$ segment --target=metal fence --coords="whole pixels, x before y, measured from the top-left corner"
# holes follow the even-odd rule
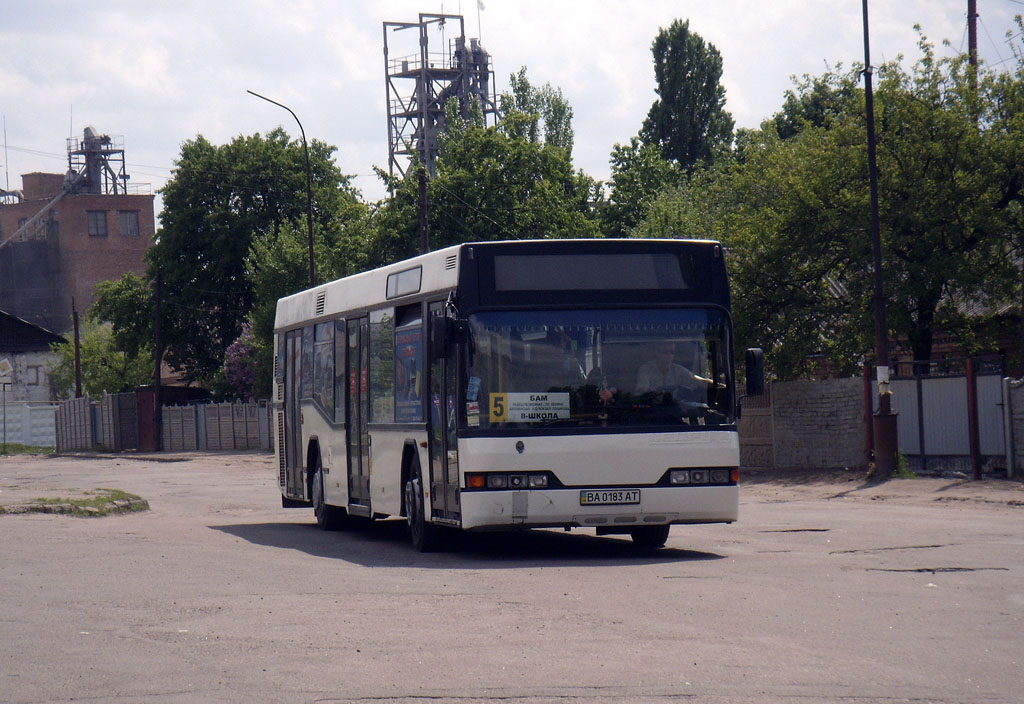
[[[1012,471],[1019,474],[1024,462],[1024,400],[1017,400],[1016,408],[1010,404],[1010,382],[1003,378],[1001,358],[973,358],[969,376],[966,358],[898,365],[890,383],[894,410],[898,415],[898,451],[907,458],[909,468],[916,472],[973,471],[975,459],[983,472]],[[745,398],[739,426],[742,467],[795,466],[792,458],[805,455],[819,466],[855,466],[849,461],[827,463],[839,458],[838,446],[848,446],[857,437],[865,441],[864,396],[870,397],[873,406],[878,405],[873,381],[848,379],[849,384],[863,383],[865,392],[856,400],[853,393],[835,394],[835,402],[856,406],[857,414],[841,414],[832,409],[821,410],[826,382],[773,382],[771,393],[759,398]],[[862,466],[867,463],[867,452],[861,451],[853,464]],[[1024,399],[1024,383],[1013,383],[1014,392]],[[825,447],[827,457],[817,451]]]
[[[976,414],[976,445],[981,464],[1005,464],[1006,450],[1002,368],[999,358],[977,358],[971,363],[972,373],[968,374],[967,359],[953,359],[903,364],[896,368],[897,375],[891,380],[893,410],[898,413],[898,448],[907,458],[911,468],[917,471],[948,470],[970,471],[972,466],[972,413]]]

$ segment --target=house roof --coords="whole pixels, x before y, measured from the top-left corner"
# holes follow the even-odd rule
[[[66,339],[59,335],[4,311],[0,310],[0,352],[18,352],[47,351],[52,343],[67,343]]]

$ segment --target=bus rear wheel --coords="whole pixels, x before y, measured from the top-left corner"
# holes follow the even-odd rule
[[[630,534],[634,544],[640,547],[658,548],[664,546],[668,539],[670,528],[669,524],[659,525],[640,526],[630,529]]]
[[[347,517],[347,512],[339,507],[328,505],[325,499],[323,471],[318,460],[315,470],[311,490],[313,507],[318,527],[323,530],[334,531],[344,529]]]
[[[441,529],[427,521],[426,516],[421,473],[417,463],[407,480],[404,488],[408,528],[413,548],[420,552],[433,552],[440,549],[442,540]]]

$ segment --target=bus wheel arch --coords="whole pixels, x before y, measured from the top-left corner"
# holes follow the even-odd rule
[[[327,504],[325,493],[325,482],[318,440],[314,439],[310,443],[307,455],[307,480],[309,484],[309,493],[314,510],[316,521],[319,528],[326,531],[334,531],[344,529],[347,517],[346,509]]]
[[[414,472],[419,469],[420,465],[417,449],[415,442],[411,440],[407,440],[403,447],[401,463],[401,474],[400,478],[401,496],[401,511],[400,515],[407,518],[409,515],[409,508],[405,488],[407,484],[413,476]]]
[[[403,482],[403,502],[411,541],[414,549],[420,552],[433,552],[442,548],[442,529],[427,520],[428,504],[426,499],[422,473],[418,453],[414,451],[408,464],[403,461],[403,474],[406,478]],[[406,467],[408,467],[408,474],[405,473]]]

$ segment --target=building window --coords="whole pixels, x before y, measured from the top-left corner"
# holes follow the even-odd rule
[[[107,236],[107,215],[106,211],[87,211],[88,221],[88,234],[91,236]]]
[[[121,236],[126,236],[135,237],[139,236],[139,211],[119,211],[120,227]]]
[[[26,385],[28,386],[39,385],[40,381],[40,366],[36,365],[30,365],[26,367]]]

